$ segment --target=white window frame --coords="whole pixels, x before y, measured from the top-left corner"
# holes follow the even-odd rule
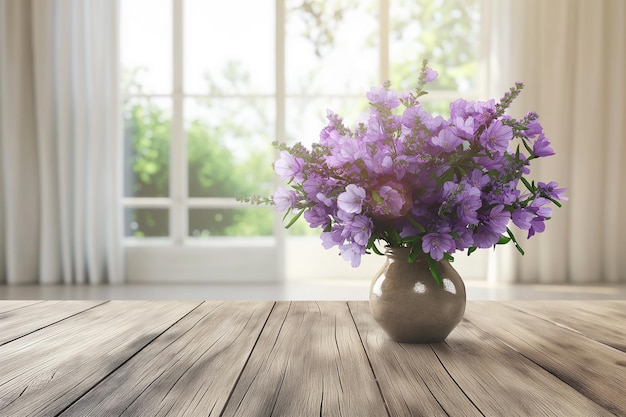
[[[135,97],[154,98],[172,98],[172,121],[171,125],[169,198],[144,198],[122,197],[123,208],[169,208],[170,236],[161,238],[124,238],[126,261],[126,278],[128,283],[248,283],[283,282],[288,272],[290,279],[303,279],[312,278],[310,268],[299,268],[287,264],[288,259],[294,258],[294,248],[287,248],[288,238],[283,227],[282,214],[277,213],[274,217],[274,237],[213,237],[209,239],[194,239],[187,236],[188,208],[216,208],[220,209],[241,208],[242,204],[231,198],[190,198],[187,194],[187,144],[183,122],[184,98],[189,97],[210,97],[184,93],[184,45],[183,14],[184,0],[171,0],[173,13],[173,94],[153,94],[131,95]],[[276,140],[286,141],[286,99],[294,96],[286,95],[285,74],[285,0],[275,0],[276,38],[275,44],[276,88],[275,94],[261,96],[275,99],[275,128]],[[381,259],[364,260],[364,267],[358,272],[351,269],[347,263],[322,250],[318,238],[295,238],[293,247],[300,251],[306,251],[316,259],[308,263],[322,266],[319,273],[330,279],[338,275],[345,278],[371,277],[375,266],[381,263]],[[389,0],[380,0],[379,22],[380,26],[379,73],[379,83],[389,79]],[[459,94],[455,92],[434,92],[429,95],[431,99],[455,99]],[[476,272],[486,270],[486,259],[477,259],[473,268]],[[480,77],[477,95],[487,90],[484,77]],[[486,68],[481,68],[481,74],[486,74]],[[333,97],[353,97],[348,94]]]

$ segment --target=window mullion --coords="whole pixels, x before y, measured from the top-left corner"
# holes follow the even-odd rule
[[[186,145],[183,118],[184,91],[183,66],[183,0],[173,0],[173,101],[172,128],[170,146],[170,193],[172,204],[170,211],[170,235],[176,245],[184,243],[186,235],[187,220],[186,197],[187,192]]]
[[[380,0],[379,23],[380,30],[379,39],[380,44],[379,47],[379,60],[380,82],[382,83],[390,79],[389,72],[389,33],[390,29],[389,24],[389,11],[390,7],[389,0]]]
[[[276,108],[275,132],[278,142],[286,142],[286,102],[285,59],[285,0],[275,0],[276,17],[275,30],[276,30],[275,47],[275,70],[276,96],[275,98]],[[274,220],[274,233],[276,240],[276,268],[278,280],[286,280],[285,266],[286,250],[286,233],[283,227],[282,215],[275,211]],[[274,157],[278,156],[277,150]]]

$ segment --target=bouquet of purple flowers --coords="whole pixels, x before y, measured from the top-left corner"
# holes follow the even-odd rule
[[[566,200],[556,182],[531,182],[525,178],[530,172],[530,161],[554,154],[535,113],[527,113],[520,121],[504,114],[524,85],[517,82],[500,101],[472,102],[459,99],[450,104],[450,119],[432,115],[421,106],[419,98],[426,93],[422,88],[438,76],[424,61],[415,91],[398,94],[388,83],[371,89],[366,95],[371,107],[353,129],[347,128],[340,116],[328,110],[328,125],[321,130],[319,142],[307,148],[300,143],[291,146],[275,143],[281,156],[274,164],[275,171],[288,185],[278,189],[271,198],[252,198],[253,202],[274,204],[276,209],[294,215],[287,227],[303,216],[312,228],[320,227],[322,244],[326,249],[337,246],[342,257],[356,267],[360,264],[361,256],[371,251],[382,255],[376,241],[383,241],[387,247],[410,247],[409,263],[425,253],[434,277],[439,280],[435,262],[442,259],[452,261],[454,252],[466,250],[470,254],[477,249],[512,242],[523,255],[523,251],[508,225],[511,221],[519,228],[528,231],[528,238],[545,230],[545,222],[552,214],[552,204],[560,207],[559,200]]]

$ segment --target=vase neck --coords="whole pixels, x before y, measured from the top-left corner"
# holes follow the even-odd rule
[[[411,251],[411,248],[405,247],[387,247],[385,253],[386,256],[391,258],[404,259],[408,259],[408,257]],[[422,257],[425,255],[422,253],[417,257]]]

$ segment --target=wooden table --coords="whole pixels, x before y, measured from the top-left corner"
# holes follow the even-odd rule
[[[544,416],[626,416],[626,301],[576,301],[468,302],[465,318],[444,343],[429,345],[400,344],[389,341],[370,316],[367,302],[19,301],[0,301],[0,416],[284,416]]]

